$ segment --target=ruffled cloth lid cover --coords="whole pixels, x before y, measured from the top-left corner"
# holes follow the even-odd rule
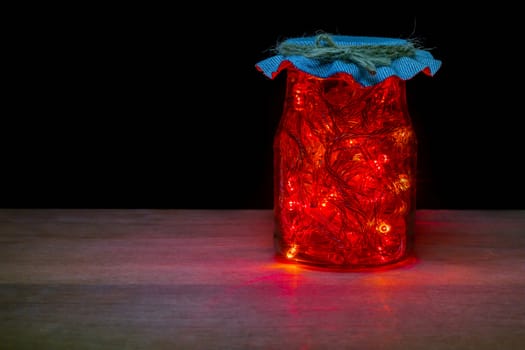
[[[397,76],[404,80],[410,79],[420,72],[424,73],[429,76],[433,76],[441,66],[441,61],[434,58],[428,51],[416,47],[408,40],[395,38],[330,35],[330,43],[335,47],[345,50],[391,46],[412,46],[412,55],[397,57],[389,61],[387,65],[376,66],[372,72],[357,61],[337,58],[327,59],[321,59],[307,55],[300,54],[284,55],[280,53],[256,63],[256,68],[269,78],[273,79],[282,71],[292,66],[299,70],[321,78],[326,78],[338,73],[346,73],[351,75],[353,79],[365,87],[374,85],[392,76]],[[320,47],[319,36],[308,36],[306,37],[292,38],[285,40],[281,44],[290,45],[307,50]]]

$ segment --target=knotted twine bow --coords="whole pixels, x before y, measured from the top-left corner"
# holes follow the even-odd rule
[[[412,42],[408,41],[404,44],[388,45],[337,45],[329,34],[320,34],[316,37],[315,46],[307,46],[289,42],[283,42],[277,46],[276,51],[280,54],[286,56],[292,56],[296,55],[319,60],[322,62],[331,62],[340,60],[356,64],[360,67],[366,69],[370,74],[375,75],[378,66],[387,66],[391,64],[392,60],[403,57],[414,57],[416,53],[416,49]]]

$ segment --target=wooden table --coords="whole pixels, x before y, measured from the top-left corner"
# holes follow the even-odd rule
[[[375,272],[337,272],[321,271],[278,262],[274,257],[272,237],[273,226],[271,210],[122,210],[0,209],[0,349],[112,349],[279,349],[389,349],[525,349],[525,211],[417,210],[416,261],[406,266]]]

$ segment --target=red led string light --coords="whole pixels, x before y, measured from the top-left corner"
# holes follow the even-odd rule
[[[415,209],[415,183],[417,142],[406,105],[405,80],[392,76],[373,86],[363,87],[347,74],[337,74],[328,78],[320,78],[293,68],[288,68],[286,97],[282,116],[274,140],[275,200],[274,207],[276,223],[275,238],[278,252],[289,259],[323,266],[350,267],[377,266],[397,261],[405,256],[413,231],[411,224]]]

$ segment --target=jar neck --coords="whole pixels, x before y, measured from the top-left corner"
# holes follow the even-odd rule
[[[300,95],[311,95],[320,96],[326,100],[329,104],[339,104],[343,100],[348,101],[360,99],[374,95],[379,103],[393,106],[397,106],[402,109],[406,108],[406,81],[396,76],[392,76],[372,86],[364,86],[359,83],[350,75],[346,73],[338,73],[326,78],[318,77],[301,71],[292,67],[287,69],[287,84],[286,95],[295,99],[295,104],[299,104],[306,101],[300,99]]]
[[[314,120],[328,116],[336,121],[341,119],[348,120],[353,119],[355,123],[360,124],[378,123],[378,128],[382,125],[410,125],[411,122],[406,101],[406,81],[396,76],[390,77],[372,86],[366,87],[358,83],[350,74],[340,73],[327,78],[322,78],[294,69],[289,69],[287,73],[285,101],[283,113],[301,113],[304,118]],[[373,128],[370,124],[366,129]]]

